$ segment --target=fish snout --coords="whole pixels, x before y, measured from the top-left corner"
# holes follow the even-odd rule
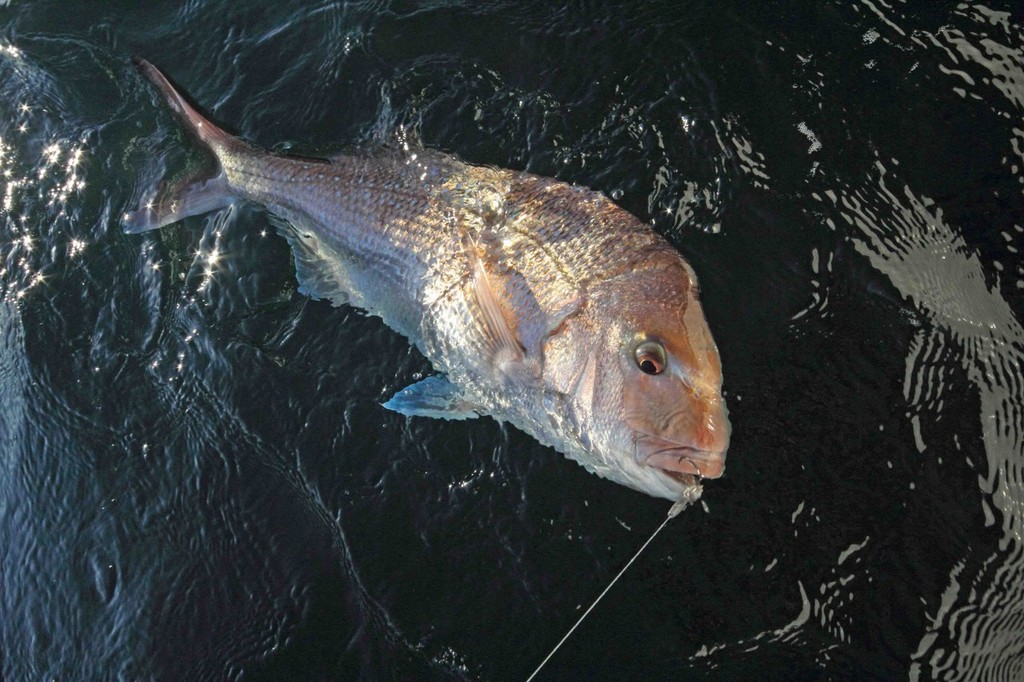
[[[690,476],[713,479],[721,476],[725,468],[725,461],[731,433],[731,427],[723,402],[716,401],[697,412],[696,419],[689,420],[682,432],[674,434],[664,434],[670,437],[643,433],[637,440],[635,453],[638,463],[660,469],[673,477]]]
[[[719,458],[724,462],[725,454],[729,445],[731,434],[731,425],[724,401],[719,397],[703,401],[702,409],[698,410],[699,417],[691,432],[691,440],[689,444],[696,448],[706,452],[717,453]]]

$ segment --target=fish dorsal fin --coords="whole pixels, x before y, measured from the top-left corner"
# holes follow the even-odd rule
[[[471,242],[467,239],[465,243],[469,260],[472,279],[471,286],[473,297],[482,325],[486,343],[493,357],[501,362],[511,361],[522,362],[526,355],[526,350],[516,333],[512,315],[506,308],[481,257],[479,245]]]
[[[297,161],[310,164],[334,165],[335,162],[332,157],[328,156],[327,157],[313,156],[301,154],[295,154],[288,152],[289,153],[279,154],[279,157],[293,161]]]

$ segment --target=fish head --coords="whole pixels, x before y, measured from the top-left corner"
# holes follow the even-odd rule
[[[564,419],[580,444],[573,456],[592,472],[656,497],[678,500],[702,478],[717,478],[723,474],[731,430],[727,409],[721,393],[722,377],[720,358],[703,313],[693,270],[675,253],[650,258],[636,269],[589,287],[586,304],[546,343],[545,378],[567,398]]]

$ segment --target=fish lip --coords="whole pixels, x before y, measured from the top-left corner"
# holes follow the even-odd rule
[[[673,442],[654,436],[645,436],[638,439],[636,452],[638,461],[643,465],[658,469],[670,477],[688,485],[694,484],[701,479],[715,479],[723,474],[725,467],[725,453],[705,450]],[[641,442],[645,444],[644,448],[639,447]]]

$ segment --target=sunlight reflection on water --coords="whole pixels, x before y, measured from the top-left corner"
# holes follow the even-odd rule
[[[583,14],[565,5],[356,2],[274,7],[203,0],[165,10],[86,8],[64,17],[54,4],[0,3],[13,28],[0,39],[0,443],[4,444],[0,509],[11,566],[32,568],[5,578],[16,629],[3,624],[4,677],[155,676],[173,669],[214,677],[270,670],[313,677],[516,678],[531,670],[573,613],[635,548],[652,517],[648,501],[592,479],[511,428],[395,420],[378,403],[431,370],[404,340],[356,312],[311,303],[296,293],[291,257],[260,210],[241,206],[146,235],[122,236],[117,217],[168,170],[185,166],[191,145],[134,75],[126,57],[140,50],[167,68],[213,116],[257,143],[317,152],[336,143],[421,141],[476,161],[530,170],[601,189],[653,224],[693,260],[722,351],[736,440],[727,476],[707,487],[705,514],[683,514],[553,666],[568,678],[748,677],[769,669],[800,676],[1008,679],[1021,676],[1024,587],[1024,346],[1020,211],[1024,172],[1024,34],[1013,14],[966,2],[949,11],[870,2],[797,6],[781,19],[752,6],[640,3],[631,13],[597,2]],[[63,641],[95,642],[88,653]]]

